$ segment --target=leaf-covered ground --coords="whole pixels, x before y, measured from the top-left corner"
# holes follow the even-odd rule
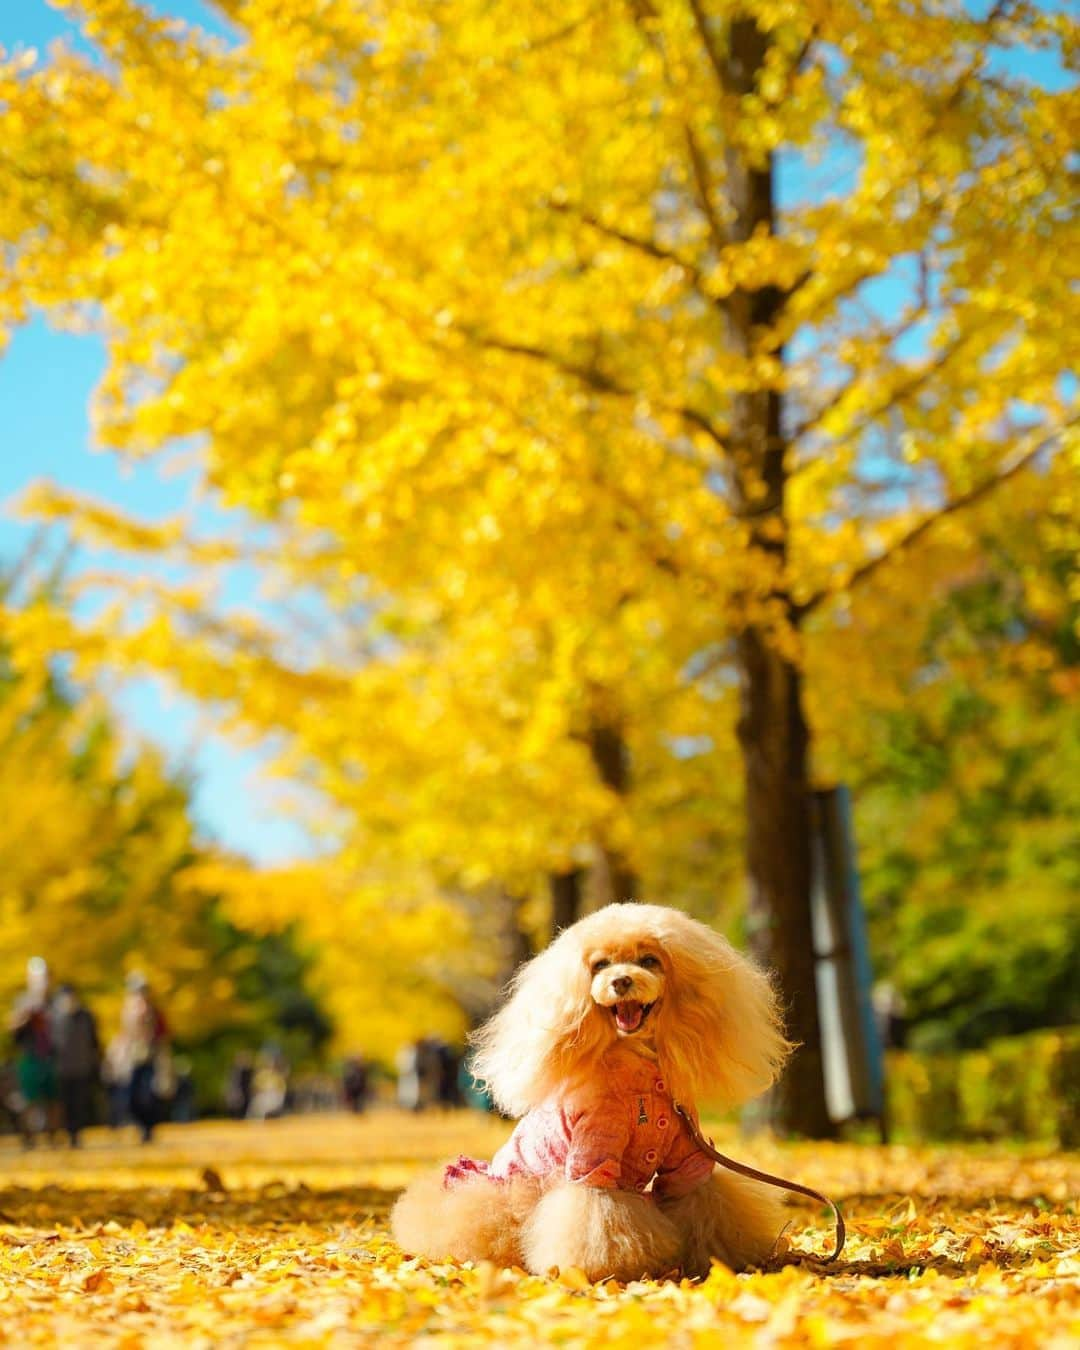
[[[934,1345],[1063,1349],[1080,1344],[1080,1158],[1033,1151],[881,1148],[847,1145],[727,1145],[752,1161],[827,1190],[845,1203],[851,1236],[843,1259],[826,1271],[805,1263],[739,1277],[718,1266],[706,1281],[590,1285],[573,1269],[552,1280],[499,1269],[432,1264],[404,1256],[389,1239],[385,1217],[394,1192],[418,1168],[454,1151],[490,1152],[506,1133],[498,1122],[468,1115],[414,1118],[380,1111],[362,1119],[310,1117],[274,1122],[171,1127],[149,1148],[97,1131],[79,1153],[44,1148],[23,1155],[10,1137],[0,1138],[0,1343],[8,1345],[119,1346],[419,1345],[504,1346],[542,1343],[570,1347],[778,1347],[847,1345],[862,1350]],[[825,1251],[829,1238],[828,1219],[809,1208],[792,1207],[792,1242],[802,1252]]]

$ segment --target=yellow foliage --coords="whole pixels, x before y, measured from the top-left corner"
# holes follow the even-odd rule
[[[226,915],[241,928],[258,933],[298,927],[315,961],[311,987],[334,1024],[333,1050],[360,1053],[391,1066],[402,1044],[432,1033],[460,1046],[466,1029],[464,1007],[491,997],[491,980],[500,974],[481,945],[470,951],[471,934],[464,915],[432,886],[425,893],[414,874],[395,878],[371,872],[350,875],[338,861],[262,871],[229,859],[211,858],[188,870],[181,884],[221,897]],[[480,999],[467,997],[474,986],[484,991]]]
[[[44,666],[28,667],[9,695],[0,687],[0,999],[7,1005],[23,983],[28,957],[45,955],[56,980],[69,980],[94,997],[109,1030],[117,1019],[124,971],[139,969],[150,978],[177,1035],[191,1040],[238,1015],[236,991],[228,974],[207,967],[205,949],[192,961],[191,943],[202,946],[202,929],[213,895],[179,884],[195,845],[185,790],[151,749],[125,752],[100,698],[87,698],[74,707],[56,687]]]
[[[137,969],[147,976],[175,1037],[191,1044],[220,1029],[261,1025],[265,1010],[244,1000],[244,975],[256,956],[251,944],[223,945],[213,928],[217,916],[247,935],[286,931],[298,924],[315,965],[312,990],[333,1020],[339,1050],[357,1051],[391,1064],[402,1042],[430,1032],[460,1043],[464,1030],[462,1003],[483,1006],[499,973],[481,953],[464,970],[445,950],[467,950],[465,919],[430,886],[425,894],[415,878],[345,874],[339,861],[265,872],[213,852],[196,836],[185,785],[148,746],[123,746],[104,698],[79,686],[63,687],[50,665],[50,650],[67,621],[63,612],[42,602],[24,608],[0,607],[0,1006],[10,1006],[31,955],[45,955],[55,981],[72,981],[89,997],[107,1035],[117,1028],[124,973]]]
[[[618,854],[637,871],[645,896],[699,900],[729,889],[742,822],[734,734],[740,638],[759,633],[786,668],[808,674],[821,773],[845,740],[849,703],[896,700],[917,658],[914,614],[977,554],[975,520],[995,491],[1020,522],[1053,503],[1054,529],[1075,543],[1075,344],[1080,298],[1061,260],[1080,255],[1070,167],[1078,116],[1075,92],[1027,88],[987,63],[990,48],[1060,48],[1072,31],[1065,15],[1022,5],[978,17],[959,4],[583,3],[562,14],[537,1],[251,0],[223,7],[234,27],[229,41],[156,17],[135,0],[84,0],[71,7],[104,61],[67,51],[1,64],[0,230],[11,263],[0,287],[0,322],[15,325],[36,309],[101,331],[110,360],[95,406],[99,441],[131,456],[161,455],[180,438],[197,437],[206,488],[266,531],[250,550],[285,597],[315,598],[313,624],[222,613],[206,590],[151,579],[124,613],[109,610],[79,634],[24,617],[19,641],[33,652],[70,645],[86,663],[162,669],[250,734],[282,733],[285,772],[316,786],[337,812],[329,828],[348,843],[348,866],[304,916],[349,912],[362,887],[404,885],[432,928],[446,895],[489,887],[531,898],[545,875]],[[246,545],[114,519],[96,502],[69,504],[90,537],[209,570],[244,555]],[[637,770],[632,792],[605,781],[588,746],[597,727],[619,733]],[[786,165],[790,192],[752,225],[736,203]],[[750,26],[761,59],[740,74],[725,45]],[[48,515],[69,507],[54,494],[36,499]]]

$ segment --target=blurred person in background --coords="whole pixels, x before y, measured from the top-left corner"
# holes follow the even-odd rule
[[[235,1054],[229,1071],[225,1089],[225,1106],[232,1119],[243,1119],[247,1117],[252,1099],[255,1067],[253,1057],[248,1050],[240,1050]]]
[[[288,1069],[281,1052],[272,1044],[262,1050],[256,1063],[253,1084],[253,1094],[248,1113],[251,1118],[263,1120],[280,1117],[285,1112],[288,1090]]]
[[[130,1060],[130,1044],[121,1029],[109,1042],[105,1050],[101,1074],[106,1093],[108,1125],[115,1131],[130,1123],[130,1102],[132,1066]]]
[[[0,1119],[6,1119],[6,1124],[15,1132],[19,1134],[24,1146],[29,1146],[24,1098],[19,1087],[16,1063],[14,1059],[5,1059],[0,1064]]]
[[[428,1035],[402,1048],[397,1060],[398,1076],[398,1103],[404,1109],[417,1112],[434,1105],[458,1105],[457,1072],[457,1058],[453,1051],[441,1037]]]
[[[19,1111],[24,1145],[30,1147],[39,1133],[58,1128],[57,1084],[53,1036],[53,1012],[50,1003],[48,967],[43,958],[34,956],[28,961],[26,987],[16,999],[10,1021],[10,1028],[16,1048],[17,1107]]]
[[[907,1023],[903,996],[890,981],[881,981],[873,986],[871,997],[872,1012],[877,1025],[881,1044],[884,1049],[903,1049],[906,1043],[907,1033]]]
[[[179,1123],[191,1123],[197,1119],[196,1095],[192,1064],[189,1058],[177,1056],[174,1061],[175,1077],[175,1091],[173,1095],[171,1111],[172,1121]]]
[[[448,1108],[456,1108],[462,1105],[462,1098],[459,1088],[459,1077],[460,1057],[446,1041],[439,1039],[434,1042],[433,1051],[436,1064],[437,1081],[436,1092],[439,1105]]]
[[[361,1113],[366,1108],[368,1093],[368,1073],[367,1066],[362,1055],[356,1054],[346,1059],[343,1066],[342,1089],[347,1109],[354,1113]]]
[[[53,1026],[57,1080],[64,1125],[72,1148],[80,1146],[79,1134],[92,1122],[94,1093],[101,1065],[101,1052],[96,1021],[71,985],[66,984],[60,987],[54,1007]]]
[[[397,1056],[397,1096],[398,1104],[403,1110],[416,1111],[421,1110],[420,1042],[403,1045]]]
[[[452,1104],[456,1091],[456,1066],[451,1049],[442,1038],[436,1035],[426,1035],[419,1040],[416,1047],[419,1082],[418,1109]]]
[[[125,1058],[130,1065],[129,1109],[131,1117],[139,1127],[142,1141],[149,1144],[155,1127],[167,1114],[166,1104],[175,1091],[175,1079],[171,1065],[167,1023],[151,996],[146,978],[137,972],[127,978],[127,990],[121,1014],[121,1034]]]

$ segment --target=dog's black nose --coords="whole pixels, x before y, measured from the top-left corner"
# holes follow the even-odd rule
[[[619,995],[625,994],[633,985],[633,981],[631,977],[623,976],[612,981],[611,987],[614,992]]]

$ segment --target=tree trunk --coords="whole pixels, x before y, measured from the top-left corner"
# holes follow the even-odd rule
[[[478,974],[474,972],[462,977],[453,992],[466,1013],[470,1028],[474,1029],[487,1020],[498,1006],[515,971],[534,955],[531,938],[524,925],[525,900],[521,896],[501,887],[494,887],[483,896],[477,915],[485,921],[484,939],[493,945],[496,967],[491,973]]]
[[[606,723],[592,725],[588,733],[589,750],[601,781],[618,797],[623,798],[628,794],[631,775],[629,752],[622,731],[616,726]],[[601,846],[601,860],[596,891],[601,903],[632,901],[637,897],[638,879],[630,863],[622,852],[603,842]]]
[[[517,969],[533,956],[532,943],[522,921],[524,902],[523,897],[507,892],[502,892],[501,920],[499,938],[501,975],[499,987],[504,987]]]
[[[599,857],[589,877],[580,867],[549,874],[549,883],[552,907],[551,928],[552,940],[563,929],[570,926],[587,912],[612,901],[633,899],[637,888],[636,876],[623,855],[602,840],[598,845]],[[602,782],[619,797],[624,797],[629,789],[631,770],[628,751],[622,732],[614,725],[598,721],[590,726],[586,734],[586,741],[593,764]]]
[[[752,563],[767,581],[768,613],[755,595],[747,596],[747,617],[736,643],[741,703],[738,730],[745,780],[749,898],[748,926],[754,953],[776,974],[788,1012],[788,1035],[800,1046],[768,1104],[771,1121],[779,1130],[823,1138],[835,1132],[826,1108],[811,919],[812,820],[808,764],[809,736],[802,702],[802,677],[795,648],[799,617],[790,595],[787,568],[786,486],[789,470],[779,390],[765,388],[735,395],[730,429],[735,508],[749,526]],[[775,229],[773,156],[752,164],[735,148],[727,156],[727,195],[731,212],[731,241],[744,243],[758,231]],[[787,297],[771,287],[753,291],[735,291],[727,305],[731,342],[740,355],[751,357],[755,342],[776,323]],[[723,78],[741,96],[753,91],[770,41],[751,19],[738,19],[730,26]]]
[[[808,734],[801,701],[800,670],[777,651],[773,637],[751,627],[742,633],[738,643],[741,684],[740,742],[744,763],[749,891],[748,929],[753,950],[763,964],[775,972],[787,1010],[788,1035],[799,1045],[782,1079],[770,1096],[767,1109],[770,1121],[778,1130],[822,1138],[836,1132],[826,1109],[810,903],[812,855],[812,817],[807,771]]]
[[[582,887],[583,875],[582,870],[577,868],[564,872],[554,872],[549,875],[549,883],[552,907],[551,930],[551,938],[556,937],[561,930],[572,925],[583,914]]]

